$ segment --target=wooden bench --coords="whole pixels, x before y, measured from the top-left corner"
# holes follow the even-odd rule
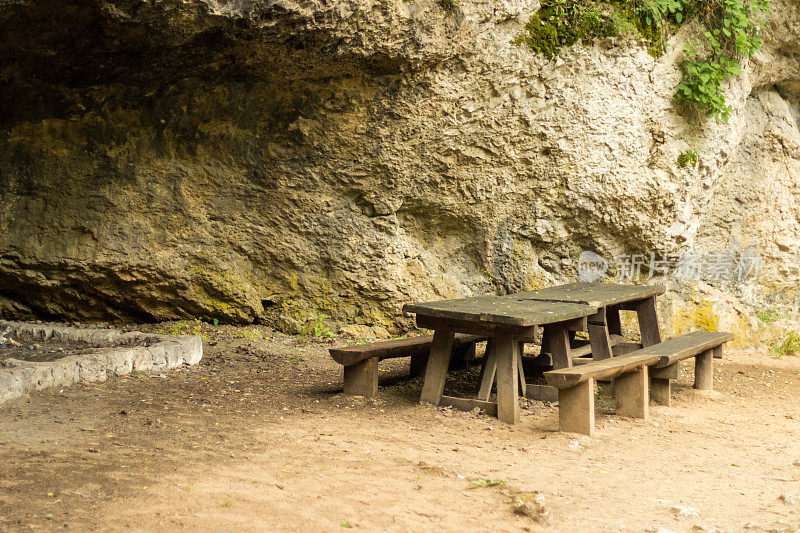
[[[695,357],[695,377],[694,388],[700,390],[713,390],[713,358],[722,358],[722,345],[733,339],[733,334],[724,332],[695,331],[637,351],[636,353],[660,356],[659,360],[653,365],[650,371],[650,388],[651,396],[656,403],[667,406],[671,405],[671,382],[678,377],[680,362],[691,357]]]
[[[433,334],[415,337],[389,340],[330,349],[330,354],[333,359],[344,367],[344,394],[372,397],[377,394],[378,382],[378,361],[386,359],[404,357],[411,357],[410,377],[423,376],[433,340]],[[453,360],[465,360],[474,359],[475,343],[486,340],[486,337],[456,333],[453,343]]]
[[[722,356],[722,345],[733,338],[731,333],[697,331],[620,356],[593,362],[583,365],[543,373],[547,382],[558,389],[560,430],[591,435],[594,429],[594,393],[596,380],[612,378],[617,414],[647,419],[649,409],[650,387],[657,403],[669,405],[671,381],[676,378],[679,362],[695,356],[695,389],[713,389],[713,358]],[[652,372],[647,371],[649,366],[653,367]]]
[[[642,418],[647,418],[649,401],[648,386],[648,366],[659,361],[661,355],[651,355],[634,352],[629,354],[597,361],[583,365],[545,372],[544,376],[548,384],[558,389],[559,412],[559,424],[562,431],[593,435],[595,423],[595,410],[594,405],[596,380],[614,378],[614,393],[616,401],[616,412],[621,415]]]

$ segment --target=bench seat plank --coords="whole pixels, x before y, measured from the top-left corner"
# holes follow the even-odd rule
[[[659,361],[661,354],[643,354],[640,350],[629,354],[592,362],[584,365],[545,372],[544,376],[548,384],[560,389],[572,387],[591,378],[596,380],[612,378],[621,374],[643,366],[649,366]]]
[[[663,368],[718,346],[733,339],[733,333],[721,332],[696,331],[638,350],[636,354],[658,355],[660,358],[654,366],[658,368]]]
[[[364,344],[360,344],[339,348],[331,348],[329,352],[334,361],[344,366],[350,366],[369,358],[376,357],[380,360],[399,357],[403,357],[428,354],[433,341],[433,335],[420,336],[382,341]],[[467,344],[484,340],[484,337],[456,333],[453,344],[454,348]]]

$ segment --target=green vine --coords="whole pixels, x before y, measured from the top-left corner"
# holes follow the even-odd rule
[[[760,47],[762,42],[758,32],[764,25],[769,6],[768,0],[706,0],[699,3],[701,8],[699,13],[705,20],[707,29],[704,33],[705,43],[693,43],[684,49],[685,58],[681,64],[684,71],[684,78],[679,84],[675,99],[683,103],[693,105],[703,112],[707,118],[714,117],[718,121],[727,123],[732,107],[727,104],[722,88],[723,82],[741,73],[741,59],[751,57]]]
[[[599,37],[626,35],[643,37],[648,41],[650,54],[658,58],[665,51],[667,39],[683,24],[698,16],[706,26],[702,41],[689,44],[684,50],[685,57],[681,64],[685,76],[678,86],[675,99],[685,105],[694,106],[708,117],[713,117],[722,122],[727,122],[731,111],[722,89],[723,83],[741,72],[741,60],[752,56],[761,46],[760,30],[764,25],[769,8],[769,0],[610,0],[605,2],[578,0],[543,0],[540,8],[528,21],[525,32],[511,42],[526,45],[535,52],[552,58],[563,48],[581,41],[590,42]]]

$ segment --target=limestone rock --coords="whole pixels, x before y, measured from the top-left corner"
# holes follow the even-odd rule
[[[404,302],[519,290],[576,278],[577,256],[588,249],[608,259],[623,254],[727,251],[734,241],[761,253],[761,278],[746,284],[716,284],[715,289],[752,306],[792,302],[800,266],[800,1],[775,0],[763,47],[725,91],[734,108],[729,125],[688,120],[673,103],[682,48],[699,29],[690,25],[673,37],[664,56],[656,60],[642,47],[622,39],[573,46],[551,62],[511,43],[539,3],[525,0],[462,1],[451,11],[432,0],[295,0],[107,0],[19,0],[0,2],[2,83],[0,106],[0,316],[40,315],[88,320],[114,318],[157,320],[191,316],[237,322],[263,321],[291,331],[324,320],[392,329],[412,324],[399,310]],[[690,147],[699,153],[699,166],[678,169],[675,158]]]

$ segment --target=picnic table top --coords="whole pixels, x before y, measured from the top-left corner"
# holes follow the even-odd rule
[[[509,296],[519,299],[525,299],[554,302],[561,302],[584,303],[598,308],[625,302],[639,300],[664,293],[666,288],[662,285],[628,285],[601,283],[578,282],[569,284],[544,288],[537,290],[514,294]]]
[[[506,296],[484,296],[442,301],[407,304],[403,307],[404,311],[435,318],[450,319],[525,327],[550,324],[589,316],[597,312],[597,307],[583,303],[543,301],[517,298],[518,294]]]

